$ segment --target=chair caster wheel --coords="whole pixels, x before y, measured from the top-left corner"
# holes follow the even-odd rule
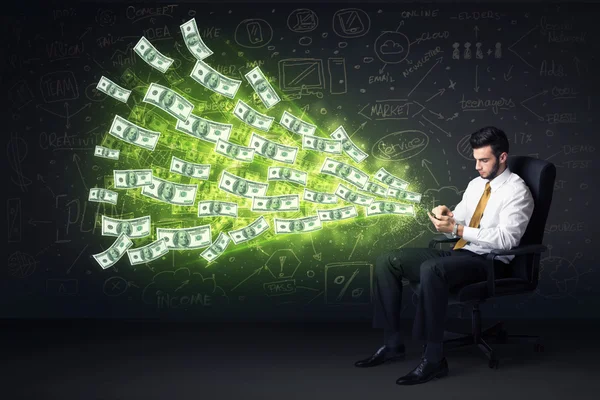
[[[543,344],[537,343],[534,346],[534,351],[537,353],[542,352],[544,351],[544,347]]]
[[[507,342],[508,334],[506,330],[502,329],[497,332],[496,339],[496,343],[503,344],[504,344]]]
[[[498,369],[499,365],[499,361],[495,359],[491,359],[493,360],[489,360],[489,368],[494,369]]]

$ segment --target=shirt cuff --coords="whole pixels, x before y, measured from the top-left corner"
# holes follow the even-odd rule
[[[477,239],[480,229],[481,228],[476,228],[465,226],[463,226],[463,233],[462,237],[465,241],[477,244]]]

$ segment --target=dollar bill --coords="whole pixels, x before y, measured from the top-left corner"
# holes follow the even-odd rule
[[[120,152],[120,150],[110,149],[106,147],[98,145],[96,145],[95,148],[94,156],[100,157],[113,160],[119,160]]]
[[[116,264],[125,253],[133,244],[129,237],[122,233],[109,248],[102,252],[97,254],[92,255],[94,258],[103,269],[106,269]]]
[[[163,228],[157,228],[156,230],[158,239],[164,239],[169,250],[192,250],[209,246],[211,243],[211,229],[210,225],[202,225],[194,227],[177,229]]]
[[[299,195],[294,195],[266,196],[255,196],[252,201],[251,211],[256,212],[274,212],[299,211]]]
[[[238,204],[233,202],[227,202],[211,200],[206,201],[199,201],[198,206],[198,217],[215,217],[219,216],[234,217],[238,218]]]
[[[362,191],[373,194],[374,195],[382,197],[387,197],[388,190],[384,187],[383,186],[373,182],[368,182]]]
[[[223,254],[226,249],[231,242],[231,238],[223,232],[220,232],[217,238],[207,249],[203,251],[200,255],[209,262],[213,261],[217,258],[222,254]]]
[[[347,219],[357,217],[357,211],[355,206],[348,206],[334,209],[326,210],[317,210],[317,214],[319,218],[322,222],[327,221],[334,221]]]
[[[216,143],[218,139],[228,140],[231,134],[232,124],[226,124],[213,121],[192,114],[191,113],[186,121],[177,120],[176,130],[180,131],[196,138],[212,143]]]
[[[316,126],[312,124],[303,121],[299,118],[295,116],[287,111],[284,111],[280,120],[279,123],[292,133],[303,135],[314,135],[316,131]]]
[[[89,194],[88,201],[109,203],[115,205],[117,204],[118,197],[118,193],[113,191],[101,188],[91,188]]]
[[[345,163],[328,158],[326,158],[320,170],[321,173],[327,174],[341,179],[361,189],[365,187],[369,180],[369,176],[362,171]]]
[[[254,90],[258,95],[265,106],[268,109],[272,107],[281,101],[281,99],[272,86],[267,80],[263,73],[258,66],[245,74],[245,78],[247,79]]]
[[[405,190],[393,188],[389,188],[387,192],[387,196],[393,198],[397,200],[406,201],[410,201],[420,203],[422,196],[422,194]]]
[[[225,192],[238,196],[247,198],[251,198],[255,196],[265,196],[268,188],[268,183],[263,183],[245,179],[237,176],[226,171],[223,171],[218,187]]]
[[[165,239],[159,239],[147,245],[143,246],[133,249],[128,249],[127,252],[131,265],[135,265],[148,262],[153,261],[161,257],[169,252],[169,250],[167,247]]]
[[[101,220],[102,226],[102,236],[119,236],[122,232],[131,238],[142,238],[150,235],[151,225],[151,217],[147,216],[130,219],[117,219],[103,215]]]
[[[280,144],[265,138],[253,132],[250,139],[249,147],[254,148],[256,153],[263,157],[277,161],[292,164],[295,162],[298,151],[297,147],[288,146]]]
[[[275,234],[297,233],[303,233],[315,231],[322,229],[322,225],[321,221],[317,215],[294,219],[286,219],[274,218]]]
[[[371,204],[375,198],[368,196],[364,195],[351,190],[351,189],[340,183],[335,191],[335,195],[346,201],[359,205],[363,206]]]
[[[302,148],[306,150],[306,149],[313,150],[324,153],[337,154],[342,154],[341,140],[322,138],[315,136],[302,136]]]
[[[345,154],[346,154],[356,162],[359,163],[368,157],[368,154],[359,149],[352,141],[347,133],[343,127],[344,126],[339,126],[330,136],[334,139],[341,140],[342,148]]]
[[[300,184],[306,186],[307,182],[307,173],[303,171],[285,167],[269,167],[268,172],[268,181],[283,181]]]
[[[198,60],[195,65],[190,74],[191,78],[206,88],[214,92],[222,95],[233,100],[240,86],[242,81],[228,77],[218,72],[204,62]]]
[[[202,60],[213,54],[213,51],[209,49],[203,41],[200,35],[196,22],[194,18],[193,18],[179,26],[186,45],[191,54],[198,60]]]
[[[210,175],[211,165],[209,164],[200,164],[189,162],[174,156],[172,156],[170,168],[170,172],[178,173],[179,174],[190,177],[203,180],[208,180]]]
[[[114,187],[120,189],[126,189],[139,187],[148,185],[152,184],[152,180],[153,174],[151,169],[135,169],[133,170],[113,170]]]
[[[175,205],[190,206],[194,204],[197,190],[197,184],[191,185],[181,184],[172,182],[153,176],[151,185],[143,186],[142,189],[142,195],[164,202]]]
[[[174,60],[161,54],[149,41],[143,35],[135,46],[134,50],[147,64],[163,73],[170,67]]]
[[[228,232],[229,235],[233,241],[236,245],[254,239],[262,234],[267,231],[270,227],[268,223],[265,218],[261,216],[247,226],[239,229]]]
[[[405,215],[409,215],[414,216],[415,214],[414,205],[403,204],[386,201],[375,201],[366,208],[366,217],[387,214]]]
[[[338,198],[333,194],[323,192],[319,192],[304,188],[303,200],[309,201],[314,203],[323,204],[335,204],[338,202]]]
[[[253,148],[241,146],[224,140],[218,139],[215,148],[215,152],[219,154],[223,155],[231,159],[243,162],[253,162],[255,150]]]
[[[243,122],[257,129],[264,131],[269,131],[273,121],[273,117],[268,116],[260,113],[252,108],[243,101],[242,100],[238,100],[234,109],[234,115]]]
[[[375,177],[373,178],[393,188],[405,190],[408,187],[409,183],[391,174],[382,167],[376,172]]]
[[[144,102],[154,105],[178,119],[182,121],[186,121],[191,113],[194,107],[192,103],[179,94],[168,88],[156,83],[151,83],[143,99]]]
[[[109,134],[119,139],[142,148],[153,151],[155,148],[161,133],[145,129],[133,123],[118,115],[116,115],[112,122]]]
[[[109,79],[104,76],[102,76],[95,89],[97,89],[113,98],[122,102],[126,103],[132,91],[124,88],[123,88]]]

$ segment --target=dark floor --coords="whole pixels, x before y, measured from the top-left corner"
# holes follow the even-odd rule
[[[483,399],[571,399],[584,400],[596,398],[600,389],[599,367],[598,322],[544,321],[506,322],[505,326],[509,333],[544,334],[544,353],[535,353],[532,345],[497,344],[500,353],[499,369],[489,369],[486,357],[475,347],[446,350],[450,373],[447,377],[421,385],[405,387],[396,385],[395,380],[415,367],[421,354],[421,344],[410,340],[410,321],[406,321],[407,356],[405,360],[368,369],[354,368],[354,362],[371,354],[381,343],[382,335],[367,323],[297,324],[288,323],[222,324],[128,321],[68,321],[54,322],[0,321],[3,371],[0,375],[0,399],[121,400],[148,399],[241,399],[245,400],[340,399]],[[451,326],[462,323],[469,330],[469,320],[450,321]]]

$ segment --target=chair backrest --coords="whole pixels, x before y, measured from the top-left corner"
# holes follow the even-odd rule
[[[525,232],[520,242],[520,245],[534,244],[542,244],[545,227],[552,200],[556,175],[556,166],[550,162],[527,156],[510,156],[507,161],[509,169],[521,177],[529,188],[534,200],[534,209],[532,215]],[[512,269],[511,277],[525,279],[531,283],[533,288],[537,287],[540,265],[540,255],[533,256],[530,255],[526,256],[517,256],[511,261]]]

